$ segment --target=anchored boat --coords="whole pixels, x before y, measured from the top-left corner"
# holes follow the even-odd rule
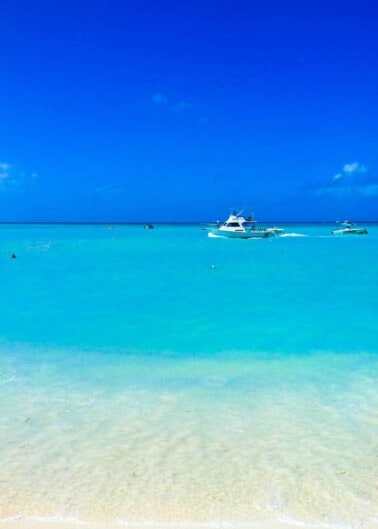
[[[364,234],[368,234],[368,231],[364,228],[359,228],[355,226],[349,221],[343,221],[345,222],[341,223],[344,227],[345,228],[335,229],[337,230],[332,230],[332,234],[337,235],[341,235],[356,234],[360,235]]]
[[[251,217],[246,217],[242,216],[243,210],[238,213],[234,211],[223,224],[218,224],[216,227],[210,228],[208,235],[211,237],[214,236],[218,236],[232,238],[240,238],[244,239],[255,238],[265,238],[274,236],[274,232],[268,229],[258,229],[256,226],[256,221]]]

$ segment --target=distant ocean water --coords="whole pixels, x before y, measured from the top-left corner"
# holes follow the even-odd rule
[[[58,520],[110,524],[231,527],[263,527],[269,523],[296,524],[312,527],[364,527],[378,525],[378,277],[378,224],[369,224],[367,236],[332,236],[330,224],[285,224],[284,236],[260,240],[212,239],[197,225],[166,225],[147,230],[135,225],[33,225],[0,225],[0,525],[11,520]]]

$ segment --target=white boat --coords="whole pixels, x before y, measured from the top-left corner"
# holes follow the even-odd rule
[[[255,225],[255,220],[251,217],[246,218],[241,215],[243,211],[237,213],[234,211],[223,224],[218,224],[217,226],[210,229],[208,234],[210,237],[217,236],[231,238],[240,238],[244,239],[255,238],[265,238],[274,236],[274,232],[264,229],[258,229]]]
[[[345,222],[341,223],[344,227],[345,228],[335,229],[337,230],[332,230],[332,234],[337,235],[360,234],[359,235],[368,233],[368,231],[364,228],[353,227],[353,224],[349,221],[343,221]]]

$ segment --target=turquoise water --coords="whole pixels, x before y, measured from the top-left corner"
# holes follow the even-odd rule
[[[159,225],[148,231],[137,225],[115,225],[112,230],[102,225],[0,225],[1,291],[0,316],[0,462],[0,517],[57,517],[104,523],[139,523],[256,524],[268,522],[323,524],[337,527],[377,521],[378,357],[378,280],[378,225],[368,225],[368,236],[332,236],[331,225],[285,225],[284,236],[260,240],[210,239],[199,225]]]

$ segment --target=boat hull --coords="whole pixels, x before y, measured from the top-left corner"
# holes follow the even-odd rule
[[[263,230],[257,230],[235,231],[231,231],[219,229],[213,229],[209,231],[209,236],[213,236],[229,238],[246,239],[251,239],[266,238],[274,236],[274,233]]]
[[[364,228],[345,228],[347,229],[333,230],[332,229],[332,234],[337,235],[361,235],[366,234],[369,232]]]

